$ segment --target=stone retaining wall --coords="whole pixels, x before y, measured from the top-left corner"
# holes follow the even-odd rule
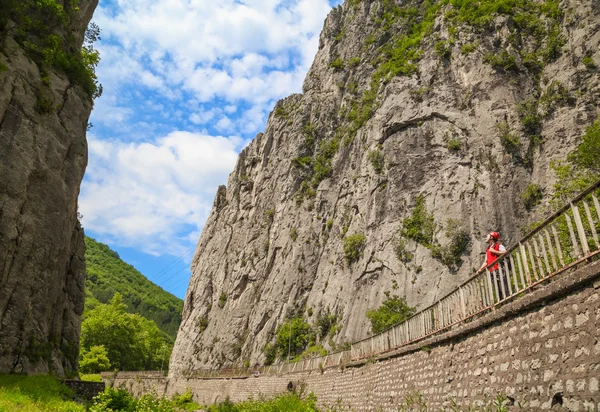
[[[71,389],[78,397],[91,401],[97,395],[105,390],[105,382],[92,382],[76,380],[63,380],[64,385]]]
[[[457,329],[395,352],[382,355],[377,362],[321,371],[304,372],[275,376],[264,376],[234,379],[187,379],[179,378],[116,376],[113,383],[138,395],[152,390],[168,396],[191,388],[197,402],[207,404],[230,397],[234,402],[252,397],[273,396],[286,391],[290,383],[316,394],[321,404],[341,404],[355,411],[395,411],[408,395],[420,392],[431,409],[447,408],[454,403],[464,406],[490,403],[499,392],[509,397],[510,402],[527,410],[549,409],[554,406],[576,411],[600,411],[600,262],[595,262],[501,308]]]

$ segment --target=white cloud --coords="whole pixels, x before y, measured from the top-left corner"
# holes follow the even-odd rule
[[[241,99],[251,103],[262,103],[299,91],[304,76],[316,52],[318,36],[330,7],[328,0],[247,0],[243,2],[232,0],[213,2],[194,0],[124,0],[99,7],[95,19],[103,30],[104,43],[100,48],[104,60],[99,69],[100,78],[111,83],[136,82],[173,98],[173,90],[180,87],[197,95],[200,100],[206,102],[216,97],[233,102]],[[291,54],[302,57],[300,66],[290,67]],[[272,80],[283,78],[287,80],[273,85]]]
[[[83,225],[98,234],[111,237],[120,245],[134,247],[153,254],[166,252],[177,253],[183,246],[176,238],[188,239],[188,233],[200,231],[210,210],[217,187],[224,182],[235,164],[238,152],[245,143],[242,139],[180,132],[174,132],[154,142],[134,143],[100,140],[90,136],[89,141],[90,161],[80,199],[80,210],[84,216]]]
[[[216,123],[215,127],[218,131],[223,132],[229,132],[233,130],[234,124],[232,120],[226,116],[224,116]]]
[[[89,137],[89,163],[80,198],[84,226],[111,243],[157,254],[171,253],[180,256],[183,247],[196,242],[211,207],[217,186],[225,183],[241,148],[248,143],[248,137],[262,130],[276,100],[301,90],[302,81],[315,55],[324,19],[331,8],[327,0],[224,0],[217,2],[202,0],[120,0],[100,3],[94,19],[102,29],[102,41],[97,45],[102,57],[97,74],[104,87],[104,95],[97,100],[92,117],[97,135]],[[243,136],[239,138],[218,137],[216,133]],[[168,132],[186,128],[194,132]]]

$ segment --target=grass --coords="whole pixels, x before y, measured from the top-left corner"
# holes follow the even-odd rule
[[[283,411],[292,412],[320,412],[316,405],[317,397],[310,393],[304,400],[296,394],[286,394],[270,399],[263,398],[256,400],[250,400],[235,404],[227,398],[225,401],[206,407],[207,412],[279,412]]]
[[[72,400],[74,395],[71,391],[59,382],[56,378],[48,376],[36,376],[30,377],[18,375],[0,375],[0,411],[10,411],[31,412],[44,411],[67,412],[85,412],[86,408]]]
[[[101,375],[97,374],[80,374],[80,380],[90,382],[102,382],[102,378]]]

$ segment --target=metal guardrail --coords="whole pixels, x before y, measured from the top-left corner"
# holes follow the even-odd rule
[[[315,358],[252,369],[197,370],[188,372],[184,377],[211,378],[242,377],[261,374],[277,374],[321,369],[356,361],[360,361],[416,342],[450,329],[454,326],[473,318],[529,291],[536,286],[568,270],[590,261],[600,254],[599,232],[600,228],[600,180],[559,209],[515,245],[507,250],[505,254],[488,266],[484,272],[476,274],[441,299],[402,322],[380,333],[352,344],[350,349]]]

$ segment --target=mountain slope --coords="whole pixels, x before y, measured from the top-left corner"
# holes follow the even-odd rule
[[[242,152],[226,186],[219,189],[192,262],[192,279],[186,296],[182,322],[172,356],[170,373],[175,377],[197,368],[264,363],[266,344],[272,344],[278,327],[288,319],[301,317],[314,327],[332,316],[336,323],[326,348],[367,337],[372,329],[365,312],[382,304],[387,292],[406,298],[408,305],[422,309],[468,278],[482,262],[483,239],[488,231],[499,231],[506,245],[516,241],[530,218],[539,218],[557,179],[551,162],[564,159],[579,143],[587,127],[598,117],[600,46],[600,2],[572,0],[465,1],[461,0],[348,0],[327,16],[315,60],[304,82],[303,93],[279,101],[262,133]],[[537,193],[534,200],[522,201],[527,193]]]
[[[86,236],[85,241],[87,249],[85,255],[87,269],[86,286],[86,292],[88,299],[92,297],[103,303],[107,303],[117,291],[121,294],[129,312],[139,314],[155,322],[159,328],[174,339],[181,320],[183,301],[151,282],[132,266],[121,260],[118,254],[106,245]],[[86,308],[90,303],[86,302]]]

